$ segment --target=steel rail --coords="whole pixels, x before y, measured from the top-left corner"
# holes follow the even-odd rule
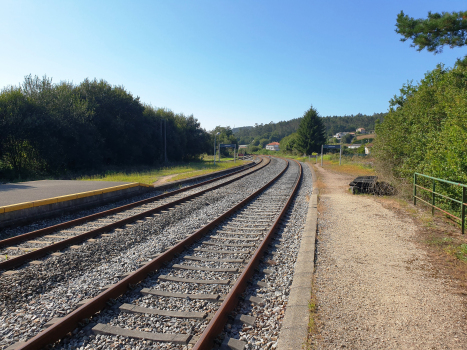
[[[86,232],[63,240],[18,256],[17,257],[0,262],[0,270],[6,270],[15,268],[24,264],[28,261],[40,258],[46,255],[63,249],[71,245],[76,244],[82,241],[123,226],[127,224],[164,210],[213,190],[224,186],[240,179],[261,169],[269,164],[269,161],[256,169],[248,169],[252,171],[240,175],[240,176],[221,183],[214,186],[184,197],[148,210],[112,223]],[[169,193],[173,194],[175,191]],[[116,208],[109,210],[112,211]]]
[[[197,350],[212,349],[216,337],[222,332],[225,325],[228,321],[229,314],[234,310],[238,303],[240,295],[246,290],[247,284],[255,272],[256,267],[259,265],[260,261],[270,242],[271,241],[276,230],[286,213],[298,189],[302,176],[302,168],[299,162],[294,160],[299,166],[299,173],[293,190],[279,216],[272,227],[268,232],[258,248],[256,250],[252,257],[221,305],[203,332],[193,348],[193,350]]]
[[[16,236],[5,239],[0,241],[0,248],[6,246],[18,243],[29,239],[34,238],[60,230],[64,229],[106,216],[113,214],[139,206],[153,202],[170,196],[193,189],[224,178],[230,176],[237,174],[244,171],[250,170],[255,166],[259,166],[264,161],[261,157],[261,161],[255,165],[212,179],[176,190],[161,194],[157,196],[138,201],[97,213],[55,225],[47,227]]]
[[[36,350],[59,340],[75,329],[79,324],[83,320],[91,317],[104,308],[109,300],[117,298],[126,292],[129,288],[141,282],[150,274],[172,260],[179,254],[185,250],[188,245],[193,244],[227,218],[243,207],[256,196],[262,192],[285,173],[289,166],[288,161],[283,170],[270,181],[243,200],[211,222],[175,245],[171,248],[123,279],[95,297],[90,301],[69,314],[25,343],[14,350]]]

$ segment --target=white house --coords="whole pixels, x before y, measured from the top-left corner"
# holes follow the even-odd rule
[[[356,132],[360,132],[362,134],[366,134],[366,130],[363,128],[360,128],[356,129]]]
[[[273,142],[268,144],[267,144],[265,148],[268,150],[277,151],[279,151],[279,145],[281,145],[277,142]]]
[[[333,137],[334,137],[339,140],[344,136],[350,132],[338,132],[340,133],[336,133]]]

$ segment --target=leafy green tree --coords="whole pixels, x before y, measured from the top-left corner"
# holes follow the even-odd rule
[[[440,65],[432,71],[428,72],[418,84],[411,86],[409,95],[405,86],[401,90],[400,99],[396,98],[391,101],[389,114],[385,118],[383,122],[377,126],[376,135],[372,152],[378,160],[377,165],[380,171],[390,173],[396,178],[405,178],[408,183],[412,180],[414,171],[436,177],[446,179],[456,182],[467,183],[467,144],[463,135],[467,134],[467,69],[464,65],[456,64],[454,68],[447,69]]]
[[[293,133],[283,138],[280,142],[280,150],[284,152],[292,152],[296,149],[297,133]]]
[[[447,12],[437,13],[428,12],[428,18],[424,19],[415,19],[406,15],[402,11],[397,15],[396,33],[400,34],[404,37],[400,41],[412,40],[411,47],[416,47],[419,52],[426,48],[429,52],[440,53],[445,45],[449,45],[451,48],[463,46],[467,44],[467,11],[454,12],[450,13]]]
[[[225,127],[217,126],[215,129],[210,132],[211,134],[211,143],[209,144],[213,145],[214,141],[214,136],[218,131],[221,134],[217,136],[217,140],[216,149],[218,149],[218,145],[221,144],[236,144],[237,146],[237,151],[238,149],[238,143],[237,139],[233,133],[232,129],[229,127]],[[232,156],[233,154],[233,150],[228,148],[221,148],[221,155],[225,156],[229,156],[231,152]],[[209,152],[210,153],[213,151]]]
[[[259,145],[261,148],[265,148],[265,147],[269,142],[269,140],[265,138],[264,138],[259,141]]]
[[[347,134],[343,136],[342,141],[345,143],[351,143],[351,142],[353,138],[354,137],[350,134]]]
[[[319,152],[321,145],[325,143],[326,139],[325,134],[325,128],[319,116],[317,111],[313,107],[309,107],[311,108],[305,112],[303,116],[297,132],[296,146],[298,150],[306,154],[310,155],[314,152]]]

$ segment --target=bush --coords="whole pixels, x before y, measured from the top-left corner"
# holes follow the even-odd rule
[[[399,96],[395,96],[390,103],[390,111],[381,124],[376,126],[376,133],[379,136],[375,139],[372,151],[377,160],[378,173],[387,173],[394,178],[406,183],[412,182],[414,172],[420,173],[456,182],[467,183],[467,144],[464,139],[467,132],[467,68],[458,62],[453,69],[447,69],[442,65],[438,65],[436,69],[427,73],[421,82],[414,85],[410,83],[404,85]]]

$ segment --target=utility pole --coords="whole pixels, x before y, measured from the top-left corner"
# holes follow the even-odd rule
[[[160,122],[160,147],[161,153],[160,160],[162,163],[163,159],[163,155],[162,153],[163,145],[163,119],[161,119]]]
[[[321,147],[321,167],[323,167],[323,144]]]
[[[341,163],[342,151],[342,141],[343,141],[341,137],[340,150],[339,165],[340,167]]]
[[[216,159],[215,160],[216,156],[216,138],[218,134],[219,136],[220,132],[218,132],[215,134],[214,147],[214,155],[213,153],[214,159],[213,157],[214,161],[214,165],[215,165]]]
[[[168,161],[167,154],[167,119],[165,119],[164,139],[165,146],[164,149],[165,159],[165,163],[169,162]]]

